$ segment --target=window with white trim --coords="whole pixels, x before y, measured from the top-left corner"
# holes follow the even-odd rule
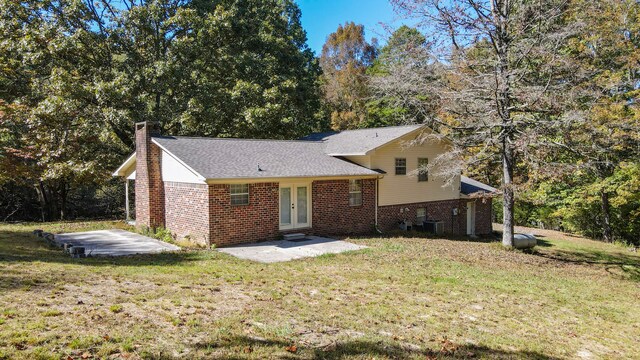
[[[362,181],[360,180],[349,180],[349,205],[352,206],[358,206],[362,205]]]
[[[230,187],[231,201],[231,205],[249,205],[249,184],[231,184]]]
[[[396,158],[395,161],[395,174],[398,175],[406,175],[406,168],[407,170],[406,163],[406,158]]]
[[[428,173],[427,169],[428,163],[428,158],[418,158],[418,181],[420,182],[424,182],[428,181]]]

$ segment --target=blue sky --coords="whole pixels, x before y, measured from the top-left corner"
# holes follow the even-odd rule
[[[349,21],[364,25],[367,39],[376,37],[381,44],[388,35],[381,23],[387,24],[396,27],[402,23],[394,12],[389,0],[296,0],[302,12],[302,24],[307,33],[309,47],[319,56],[327,36],[336,30],[339,25]]]

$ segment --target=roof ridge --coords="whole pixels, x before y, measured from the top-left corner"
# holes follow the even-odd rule
[[[295,139],[297,140],[277,139],[265,139],[243,138],[232,138],[210,137],[187,136],[167,135],[163,135],[159,136],[152,136],[152,138],[165,138],[163,139],[171,138],[190,139],[213,140],[219,140],[232,141],[230,140],[239,141],[252,141],[275,142],[284,142],[307,143],[313,143],[322,144],[323,142],[319,140],[303,140]]]
[[[367,128],[353,129],[337,131],[333,131],[333,132],[337,133],[350,132],[358,131],[371,130],[377,130],[394,128],[411,127],[416,127],[414,126],[421,127],[425,125],[423,124],[409,124],[405,125],[385,126],[381,127]],[[330,132],[332,132],[331,131],[327,131]]]

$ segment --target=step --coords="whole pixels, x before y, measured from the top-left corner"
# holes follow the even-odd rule
[[[290,234],[287,234],[283,236],[284,240],[295,240],[304,239],[306,235],[302,233],[294,233]]]

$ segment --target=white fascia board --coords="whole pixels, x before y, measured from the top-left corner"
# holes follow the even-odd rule
[[[136,154],[135,152],[127,158],[124,163],[119,166],[112,174],[112,176],[127,176],[127,174],[126,170],[136,162]]]

